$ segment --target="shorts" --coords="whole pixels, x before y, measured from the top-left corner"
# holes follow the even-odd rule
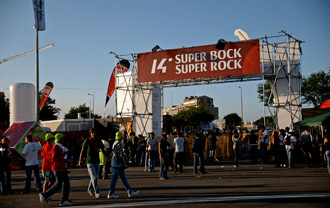
[[[42,169],[42,176],[45,178],[45,182],[49,182],[47,183],[55,181],[54,173],[51,171],[43,171]]]

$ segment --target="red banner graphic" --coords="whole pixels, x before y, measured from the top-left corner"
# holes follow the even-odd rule
[[[137,54],[138,76],[138,83],[149,82],[188,79],[227,76],[253,74],[257,74],[261,73],[260,62],[260,57],[259,40],[249,40],[251,41],[234,42],[226,43],[224,50],[219,50],[214,47],[217,45],[210,45],[177,49]]]
[[[112,95],[115,90],[116,86],[116,80],[115,75],[121,73],[127,72],[130,66],[130,64],[128,60],[123,59],[118,62],[113,70],[109,83],[107,92],[105,106],[106,106]]]
[[[41,111],[47,100],[53,88],[53,83],[51,82],[47,82],[43,90],[42,95],[40,101],[39,111]]]

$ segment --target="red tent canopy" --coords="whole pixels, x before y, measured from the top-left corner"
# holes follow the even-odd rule
[[[330,99],[326,99],[328,100],[323,101],[320,106],[320,109],[330,108]]]

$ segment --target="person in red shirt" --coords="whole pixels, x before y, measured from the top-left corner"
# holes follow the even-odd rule
[[[53,134],[51,133],[47,133],[49,134],[46,134],[45,138],[47,142],[46,143],[43,147],[41,153],[42,158],[43,156],[43,161],[42,166],[41,168],[43,177],[45,177],[45,181],[43,187],[43,192],[47,191],[53,184],[55,182],[55,178],[51,168],[51,154],[53,146],[52,144],[54,143],[55,138]]]
[[[70,184],[68,173],[65,163],[63,148],[63,140],[64,142],[63,134],[59,133],[55,135],[55,143],[52,149],[51,156],[51,167],[53,172],[56,179],[56,181],[53,186],[46,191],[39,194],[39,198],[42,205],[44,205],[48,198],[54,194],[60,189],[62,189],[62,195],[60,201],[60,206],[71,206],[73,203],[69,200]]]

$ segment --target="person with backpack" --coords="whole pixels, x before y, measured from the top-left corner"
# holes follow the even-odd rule
[[[293,161],[294,163],[294,152],[297,140],[295,136],[295,131],[292,129],[290,129],[289,132],[284,139],[284,143],[286,148],[288,160],[288,164],[289,168],[293,168],[294,166]]]
[[[126,168],[128,167],[127,162],[128,161],[127,157],[124,152],[123,148],[123,144],[121,143],[122,137],[123,136],[122,132],[118,131],[116,134],[116,140],[113,145],[112,147],[113,151],[113,156],[111,160],[112,174],[112,178],[109,191],[107,198],[110,199],[115,199],[119,198],[119,196],[115,194],[116,185],[119,177],[123,183],[127,192],[129,198],[130,198],[140,193],[138,192],[140,191],[134,191],[131,187],[128,181],[126,176],[125,169]]]
[[[198,133],[196,136],[192,136],[193,140],[194,138],[192,145],[192,151],[194,156],[193,171],[194,174],[197,174],[197,167],[199,163],[200,169],[201,174],[205,174],[204,162],[203,155],[203,142],[200,138],[200,136]]]

